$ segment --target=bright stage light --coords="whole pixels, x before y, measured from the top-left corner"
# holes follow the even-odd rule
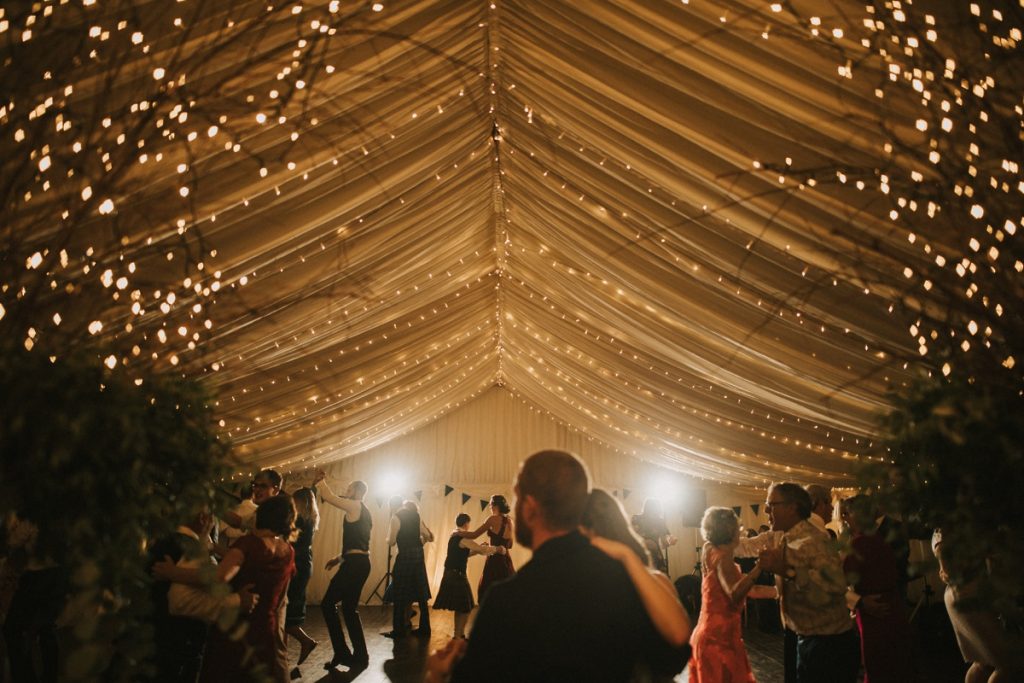
[[[676,504],[682,493],[682,488],[678,482],[673,478],[665,475],[653,476],[648,483],[645,493],[647,498],[652,498],[660,500],[662,504],[666,508]]]
[[[384,497],[388,497],[404,493],[406,482],[405,475],[397,471],[390,471],[383,474],[378,480],[376,488],[377,494]]]

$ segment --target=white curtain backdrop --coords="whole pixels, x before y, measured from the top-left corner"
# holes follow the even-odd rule
[[[353,478],[368,482],[369,491],[366,502],[374,520],[371,547],[372,570],[362,596],[364,602],[380,603],[371,593],[384,574],[386,562],[387,496],[397,494],[415,500],[414,492],[423,491],[419,504],[424,521],[434,532],[438,540],[425,546],[426,565],[433,593],[437,590],[443,570],[446,539],[459,512],[471,514],[474,526],[484,519],[479,502],[498,492],[513,502],[512,483],[519,462],[530,453],[547,448],[567,449],[579,455],[588,465],[593,485],[619,492],[618,499],[623,500],[623,488],[631,491],[623,502],[629,515],[639,512],[645,497],[656,495],[664,500],[670,530],[680,541],[668,554],[673,578],[693,570],[698,532],[681,524],[681,510],[688,497],[706,492],[708,505],[743,506],[741,518],[747,526],[763,523],[766,518],[755,516],[750,505],[763,502],[763,494],[741,489],[731,489],[686,477],[620,453],[555,420],[504,389],[495,387],[431,424],[374,449],[339,462],[328,470],[328,484],[338,493]],[[321,506],[321,524],[314,541],[314,569],[307,593],[311,604],[318,604],[333,573],[324,571],[324,564],[341,550],[342,515],[335,507]],[[286,475],[286,489],[291,490],[310,481],[313,472],[302,470]],[[484,560],[476,557],[470,561],[469,576],[475,592]],[[516,544],[511,553],[517,568],[529,560],[530,552]],[[445,484],[455,488],[445,497]],[[463,505],[462,493],[473,496]],[[402,484],[384,490],[396,479]]]

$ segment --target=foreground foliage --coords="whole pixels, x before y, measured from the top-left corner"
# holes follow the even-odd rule
[[[151,648],[152,635],[144,620],[149,609],[149,578],[145,571],[145,541],[172,531],[200,506],[214,504],[214,483],[225,474],[227,447],[216,435],[210,407],[200,386],[176,376],[150,374],[140,379],[121,369],[109,371],[97,362],[95,352],[82,351],[52,360],[42,353],[8,348],[0,356],[0,514],[30,520],[39,530],[33,553],[36,558],[50,558],[69,571],[70,598],[65,617],[69,622],[70,648],[65,654],[62,680],[139,680],[142,664]],[[10,561],[25,560],[14,553]]]

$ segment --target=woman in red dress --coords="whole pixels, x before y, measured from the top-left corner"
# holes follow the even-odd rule
[[[295,510],[291,497],[283,492],[263,502],[256,512],[254,532],[238,538],[217,567],[217,579],[230,583],[234,592],[245,586],[260,597],[250,614],[239,616],[239,623],[247,623],[248,627],[242,639],[233,641],[229,633],[216,626],[210,629],[199,681],[204,682],[218,682],[270,681],[284,683],[288,681],[286,653],[282,645],[284,611],[282,606],[289,582],[295,570],[293,549],[288,540],[294,530]],[[155,576],[171,581],[203,586],[204,582],[197,569],[178,567],[169,562],[158,562],[153,569]]]
[[[892,550],[876,530],[874,507],[867,495],[858,495],[843,501],[841,508],[841,517],[852,533],[851,552],[844,560],[844,570],[859,599],[855,609],[865,673],[864,683],[904,683],[916,680],[912,652],[913,641],[904,603],[899,587],[899,574],[896,558]]]
[[[693,683],[755,683],[742,638],[741,617],[744,600],[748,596],[756,598],[776,598],[775,587],[754,584],[762,569],[758,563],[748,575],[743,575],[732,557],[740,538],[739,523],[733,510],[723,507],[712,507],[705,512],[701,525],[702,536],[705,540],[702,556],[702,602],[700,616],[691,636],[692,657],[689,664],[689,680]]]
[[[464,538],[474,539],[487,531],[490,546],[506,548],[506,554],[497,554],[487,557],[478,587],[478,602],[482,603],[484,599],[488,588],[494,583],[515,575],[515,569],[511,559],[507,552],[513,546],[513,524],[508,515],[511,509],[503,495],[493,495],[490,500],[490,506],[491,515],[479,528],[472,532],[460,532]]]
[[[241,640],[231,640],[229,635],[219,629],[211,630],[200,678],[200,682],[256,680],[254,674],[262,669],[262,675],[277,683],[288,681],[287,662],[279,648],[279,632],[283,629],[281,607],[289,582],[295,571],[293,548],[288,540],[294,531],[295,509],[290,496],[282,493],[262,503],[257,510],[254,531],[236,541],[218,566],[218,576],[231,582],[234,589],[253,584],[252,591],[259,595],[259,600],[247,619],[249,628]],[[252,658],[244,662],[247,648],[251,650]]]

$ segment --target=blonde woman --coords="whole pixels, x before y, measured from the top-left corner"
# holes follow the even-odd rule
[[[317,505],[315,488],[304,488],[295,491],[292,495],[296,510],[296,523],[297,535],[292,543],[295,553],[296,572],[289,586],[285,621],[286,633],[297,640],[300,646],[300,652],[296,665],[300,666],[319,643],[302,630],[306,614],[306,589],[311,576],[313,559],[312,554],[312,544],[314,535],[319,525],[319,510]]]

